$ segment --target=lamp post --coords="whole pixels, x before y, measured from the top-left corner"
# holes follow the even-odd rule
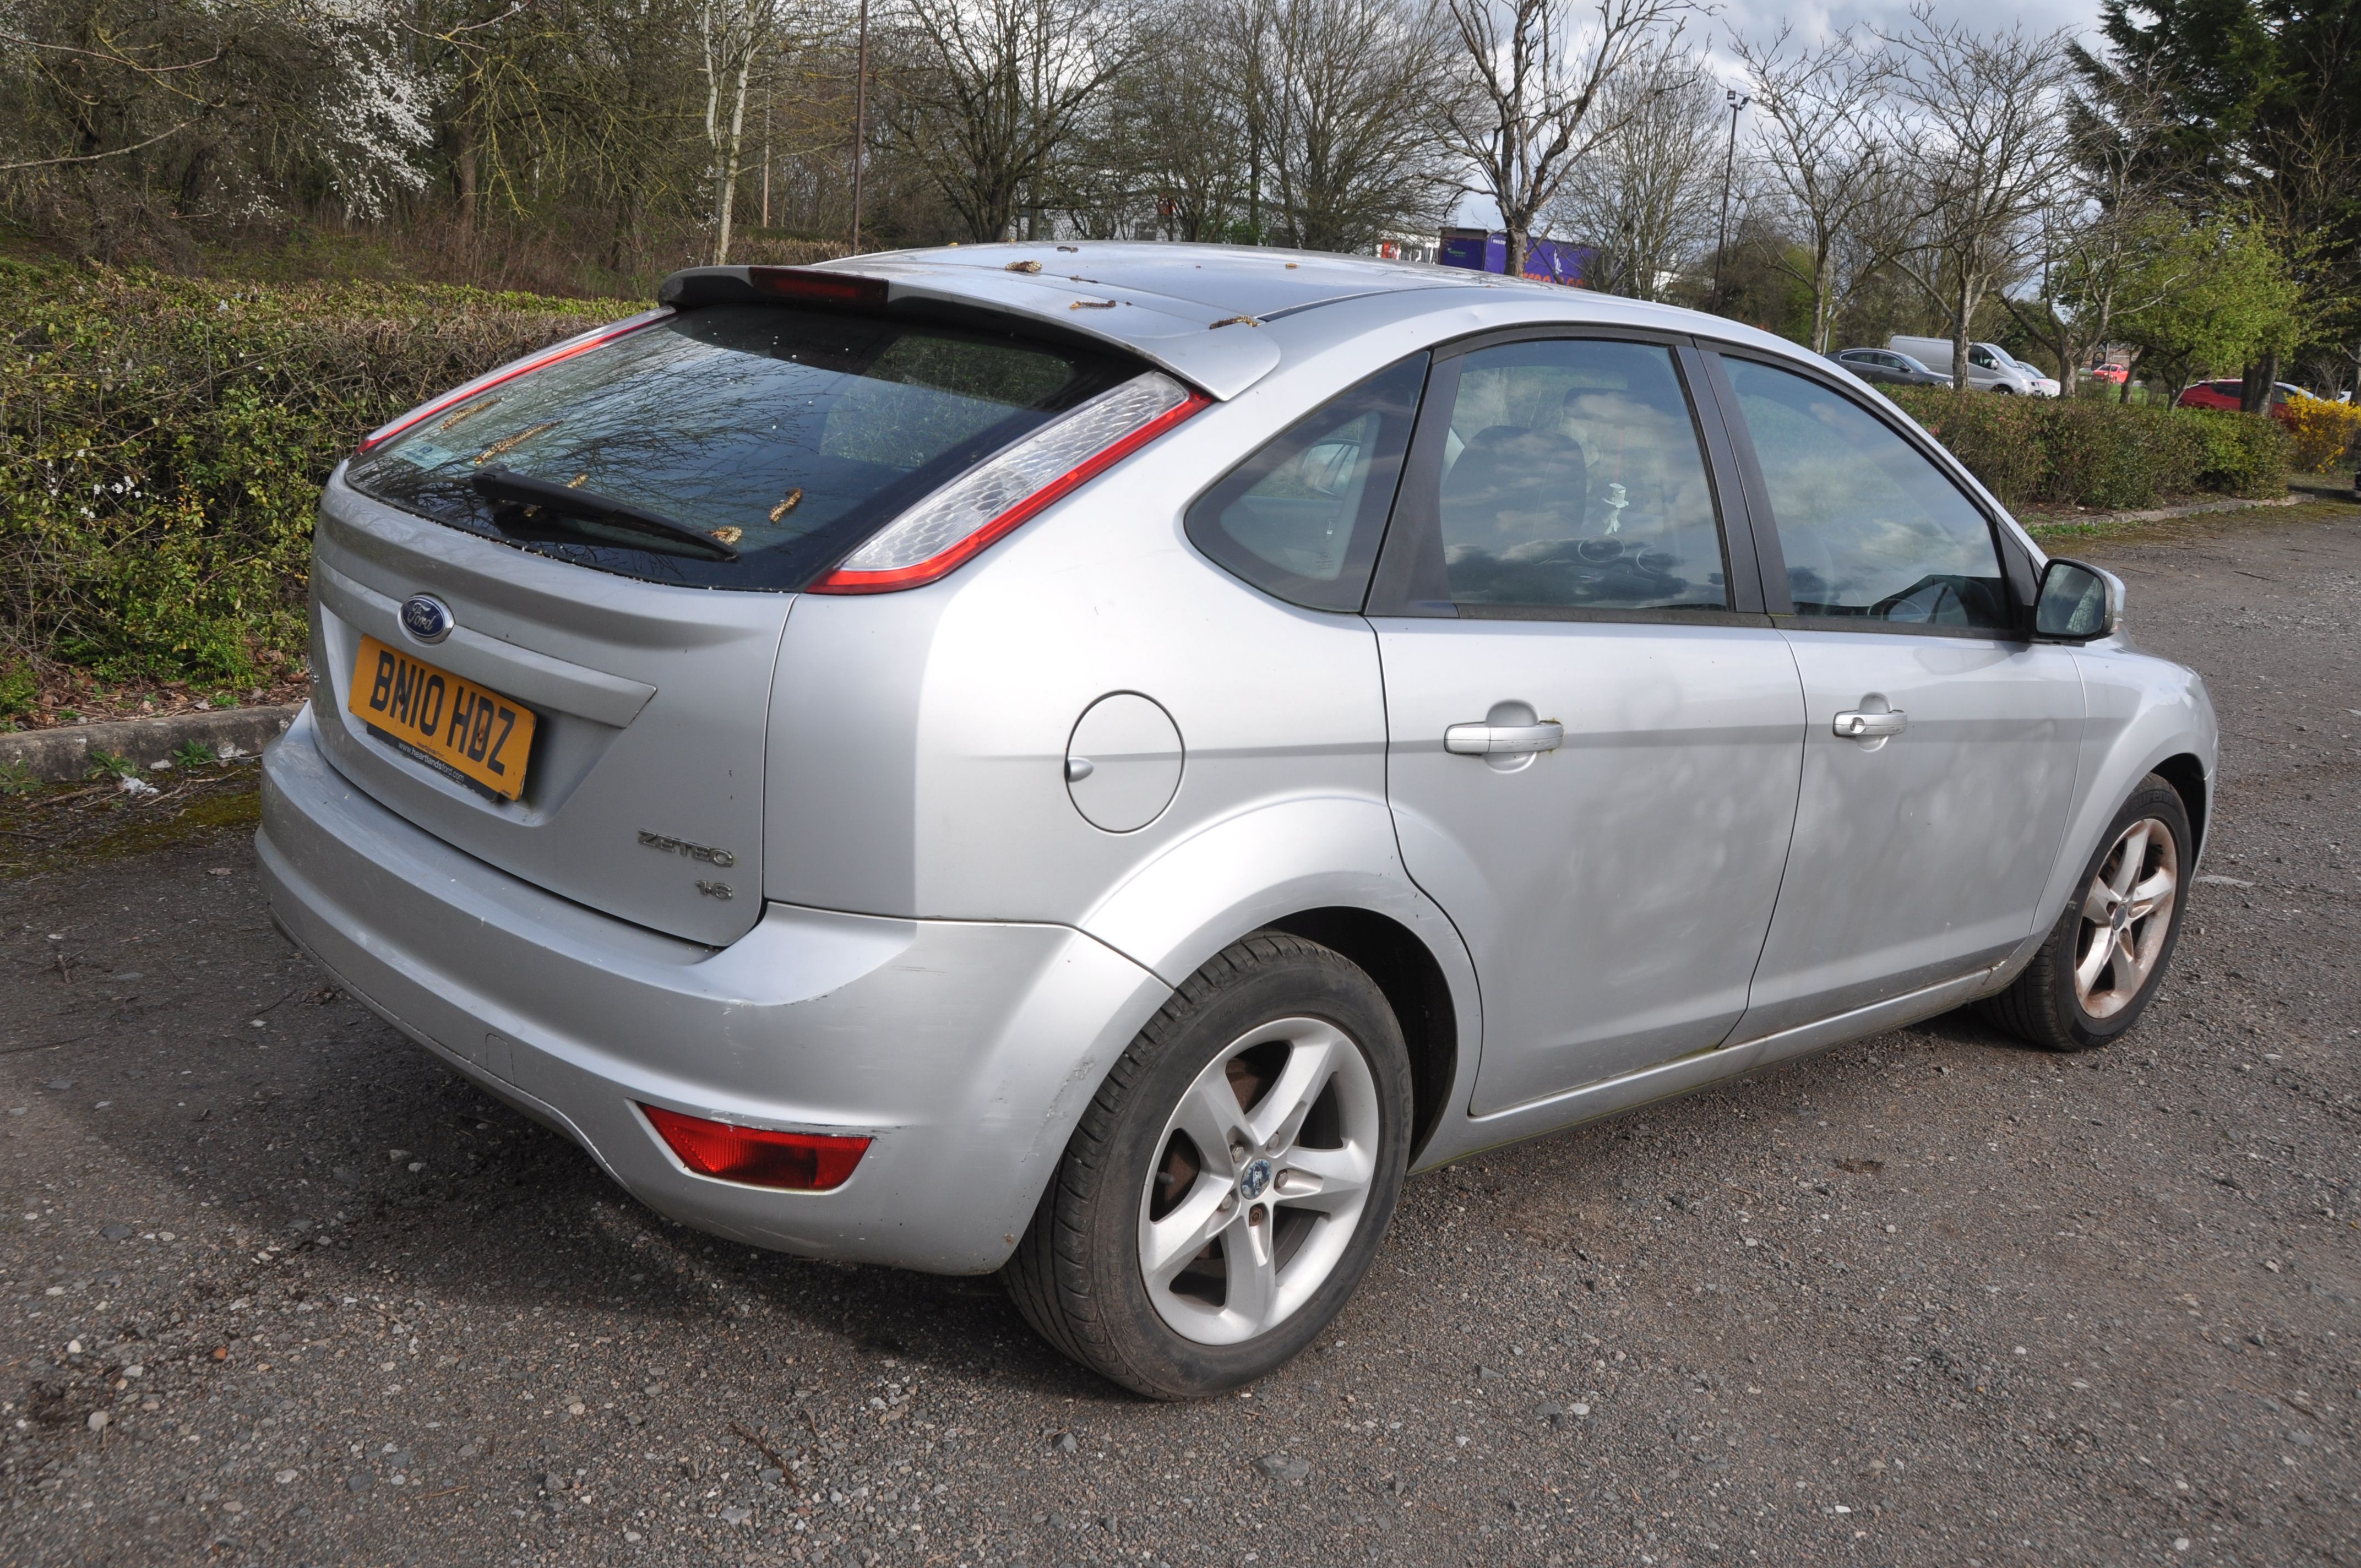
[[[1725,89],[1725,98],[1731,115],[1725,167],[1725,183],[1716,255],[1712,299],[1713,309],[1718,312],[1721,305],[1723,257],[1727,247],[1727,226],[1734,173],[1734,154],[1736,128],[1740,113],[1751,104],[1751,98],[1733,89]]]

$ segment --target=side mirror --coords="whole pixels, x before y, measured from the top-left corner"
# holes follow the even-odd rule
[[[2066,558],[2054,558],[2044,566],[2035,607],[2035,633],[2042,640],[2084,642],[2119,631],[2124,615],[2125,586],[2120,578],[2098,567]]]

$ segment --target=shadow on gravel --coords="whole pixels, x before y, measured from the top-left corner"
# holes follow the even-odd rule
[[[137,1168],[103,1218],[110,1232],[203,1231],[193,1210],[210,1210],[231,1228],[232,1249],[198,1271],[190,1289],[223,1300],[259,1284],[262,1272],[301,1258],[323,1288],[355,1292],[380,1279],[503,1318],[541,1309],[611,1316],[615,1332],[721,1331],[752,1318],[926,1365],[971,1364],[979,1344],[1042,1391],[1095,1400],[1119,1397],[1039,1346],[991,1277],[959,1279],[805,1261],[708,1237],[644,1209],[570,1141],[489,1098],[342,992],[269,926],[244,835],[252,793],[205,798],[208,818],[227,811],[229,832],[183,820],[133,825],[165,836],[165,851],[0,884],[11,918],[0,940],[32,1003],[0,1025],[0,1059],[72,1130],[68,1142],[102,1145]]]

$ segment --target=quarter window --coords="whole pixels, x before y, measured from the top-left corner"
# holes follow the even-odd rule
[[[2011,623],[1998,554],[1987,520],[1947,477],[1890,427],[1846,397],[1817,381],[1760,363],[1732,358],[1724,361],[1761,468],[1796,615],[2002,630]]]
[[[1422,352],[1378,373],[1299,422],[1240,465],[1190,508],[1184,523],[1191,541],[1226,569],[1279,598],[1316,609],[1359,610],[1380,535],[1392,503],[1429,360]]]
[[[1451,599],[1458,606],[1637,610],[1727,608],[1728,593],[1713,497],[1695,424],[1670,351],[1661,345],[1620,341],[1548,339],[1471,351],[1460,362],[1434,508]]]

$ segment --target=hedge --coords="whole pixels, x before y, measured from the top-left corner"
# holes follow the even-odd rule
[[[1940,389],[1894,389],[1894,400],[1953,452],[1996,497],[2010,505],[2132,509],[2151,507],[2169,498],[2205,491],[2263,498],[2284,493],[2293,454],[2289,433],[2273,419],[2231,411],[2132,407],[2103,400],[2049,400],[1971,392],[1963,396]]]
[[[241,684],[303,649],[308,552],[319,487],[338,458],[384,419],[493,365],[631,310],[629,302],[575,301],[426,285],[329,284],[256,287],[145,273],[0,263],[0,699],[22,684],[33,660],[54,660],[93,670],[104,680]]]
[[[61,661],[111,682],[189,682],[234,687],[303,652],[308,549],[318,486],[366,431],[403,409],[498,363],[634,308],[631,302],[568,300],[433,285],[343,284],[250,285],[159,274],[0,263],[0,723],[22,706],[34,663]],[[1905,391],[1897,399],[2007,502],[2133,508],[2195,490],[2266,495],[2283,488],[2291,444],[2275,422],[2250,415],[2123,408],[2110,403]]]

